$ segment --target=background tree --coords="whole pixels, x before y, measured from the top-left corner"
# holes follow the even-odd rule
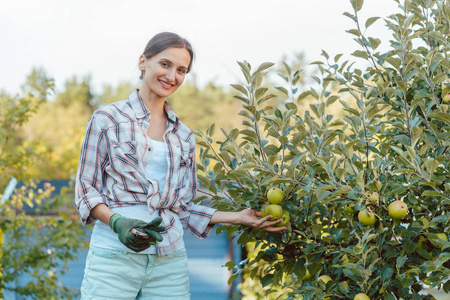
[[[235,115],[239,108],[233,99],[233,95],[229,92],[211,82],[202,87],[198,87],[194,73],[192,77],[185,81],[178,91],[167,100],[177,113],[182,121],[191,128],[195,129],[200,128],[206,128],[214,121],[220,122],[226,128],[231,128],[236,125],[234,120],[229,117]]]
[[[53,89],[53,81],[43,76],[35,76],[45,74],[34,70],[27,81],[39,83],[23,89],[29,92],[23,96],[12,97],[4,93],[0,94],[0,120],[1,124],[0,137],[0,189],[3,193],[9,181],[12,177],[25,182],[31,182],[15,192],[11,196],[2,195],[0,205],[0,298],[4,298],[4,293],[8,291],[18,295],[29,296],[38,299],[71,299],[77,292],[61,285],[59,276],[67,271],[67,261],[75,258],[75,254],[87,243],[83,240],[84,232],[79,223],[79,219],[68,204],[73,202],[71,194],[65,196],[51,197],[52,187],[47,183],[43,189],[36,189],[32,179],[40,179],[25,171],[31,165],[38,150],[30,145],[25,146],[18,136],[18,131],[45,102],[49,94]],[[27,275],[33,279],[21,286],[17,284],[19,278]],[[35,208],[35,214],[28,214],[24,211],[26,206]]]
[[[98,96],[97,102],[97,108],[117,101],[123,100],[128,98],[131,93],[136,87],[135,85],[128,81],[122,81],[115,87],[109,84],[103,85],[103,90],[102,94]]]
[[[450,133],[449,95],[450,91],[449,35],[450,7],[446,1],[414,0],[397,2],[400,10],[384,20],[392,35],[389,51],[379,53],[380,39],[367,36],[366,30],[380,18],[372,17],[362,22],[357,14],[363,7],[363,0],[351,0],[353,12],[344,14],[355,22],[355,28],[349,30],[360,47],[352,55],[371,64],[365,70],[357,69],[351,61],[342,61],[342,54],[331,57],[324,51],[324,60],[312,63],[318,66],[319,75],[314,79],[319,85],[301,93],[288,83],[285,104],[273,110],[265,107],[267,100],[273,98],[263,80],[267,71],[273,64],[265,63],[254,70],[249,63],[239,63],[246,83],[233,85],[244,108],[239,112],[244,129],[222,130],[223,138],[214,140],[215,124],[197,132],[200,139],[199,179],[214,199],[214,207],[232,210],[247,208],[261,209],[268,203],[267,192],[271,187],[281,188],[285,199],[279,205],[291,215],[288,230],[282,234],[274,234],[255,229],[229,225],[219,228],[238,236],[238,243],[256,242],[257,254],[236,265],[231,262],[227,265],[236,271],[230,281],[243,272],[252,278],[259,278],[267,296],[277,291],[277,287],[285,287],[284,299],[353,299],[357,294],[364,293],[372,299],[432,299],[432,295],[423,295],[424,285],[450,291],[450,260],[448,236],[449,231],[450,201]],[[405,217],[399,217],[389,205],[399,199],[407,209]],[[316,99],[305,112],[300,111],[299,106],[308,96]],[[337,119],[330,107],[339,103],[345,115]],[[286,64],[288,82],[296,81],[296,72]]]
[[[86,106],[90,108],[92,112],[96,107],[95,101],[93,101],[94,97],[91,86],[91,76],[86,74],[80,81],[75,75],[70,79],[65,82],[64,92],[57,94],[56,101],[66,107],[76,102],[81,105]]]

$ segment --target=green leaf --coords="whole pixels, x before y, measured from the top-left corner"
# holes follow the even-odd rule
[[[319,186],[321,187],[317,189],[316,192],[317,193],[321,191],[327,190],[331,190],[335,188],[335,186],[333,185],[321,185],[323,186]]]
[[[389,280],[392,276],[394,273],[394,269],[390,267],[386,267],[383,271],[381,277],[382,281],[385,282]]]
[[[325,216],[328,215],[328,211],[324,205],[323,205],[318,202],[316,202],[316,206],[319,210],[321,214]]]
[[[391,150],[392,149],[398,154],[402,157],[406,158],[406,155],[404,151],[398,147],[395,146],[391,146]]]
[[[368,19],[367,19],[365,24],[366,30],[369,27],[379,19],[381,18],[379,17],[372,17]]]
[[[442,215],[435,217],[430,221],[433,223],[444,223],[448,221],[448,216],[446,215]]]
[[[356,178],[356,181],[358,185],[362,188],[365,186],[364,179],[364,170],[361,170],[358,174]]]
[[[424,258],[429,260],[433,258],[432,257],[429,252],[422,248],[417,248],[416,251],[418,254]]]
[[[381,43],[381,40],[378,38],[369,38],[371,37],[368,38],[370,43],[371,48],[375,50],[375,48],[376,50]]]
[[[430,113],[428,116],[428,117],[444,122],[448,124],[450,124],[450,114],[446,113],[438,112],[434,113]]]
[[[442,196],[441,194],[435,191],[431,191],[431,190],[429,191],[424,191],[421,195],[421,197],[432,196]]]
[[[394,295],[390,294],[385,294],[383,298],[383,300],[397,300],[397,299]]]
[[[426,168],[428,172],[428,173],[433,174],[439,166],[440,165],[440,161],[436,159],[432,158],[428,158],[424,163]]]
[[[244,94],[248,96],[247,90],[241,85],[237,84],[230,84],[230,86]]]
[[[397,269],[400,269],[404,264],[406,262],[407,256],[398,256],[396,261]]]
[[[239,276],[239,273],[235,274],[234,274],[231,276],[230,277],[228,280],[228,285],[231,285],[235,279]]]
[[[254,76],[259,73],[273,66],[275,64],[270,62],[265,62],[264,64],[263,62],[253,74],[252,76]]]
[[[399,69],[401,64],[401,60],[393,57],[385,57],[384,60],[393,66],[398,70]]]
[[[351,55],[356,57],[365,58],[363,59],[368,59],[369,57],[367,53],[367,52],[359,50],[354,51]]]
[[[295,155],[293,159],[292,158],[291,163],[289,169],[294,170],[299,163],[301,159],[306,153],[307,152],[299,152],[299,153]]]
[[[443,290],[446,292],[444,293],[449,293],[450,289],[450,281],[446,281],[444,285],[443,286]]]
[[[334,57],[334,61],[337,63],[342,56],[344,54],[338,54]]]
[[[310,95],[311,95],[311,92],[310,91],[306,91],[302,93],[298,96],[297,101],[299,101],[305,98]]]
[[[349,287],[347,282],[345,280],[344,282],[340,282],[339,285],[340,289],[344,291],[345,292],[347,292]]]
[[[247,64],[243,62],[238,62],[238,63],[242,70],[245,75],[250,76],[250,70],[248,64]]]
[[[350,0],[352,6],[355,11],[356,12],[360,11],[363,5],[363,0]]]
[[[265,276],[261,278],[261,283],[263,287],[265,287],[272,283],[274,274],[269,274],[265,275]]]
[[[355,281],[362,281],[364,277],[360,270],[356,267],[349,266],[349,264],[347,264],[343,271],[344,274],[351,278]]]
[[[282,87],[278,87],[278,86],[274,88],[280,91],[287,96],[289,96],[289,93],[286,88]]]
[[[237,168],[238,170],[253,169],[257,167],[257,164],[252,162],[248,162],[244,163]]]
[[[355,16],[354,15],[347,12],[344,12],[343,15],[348,17],[349,18],[353,20],[355,20]]]
[[[234,268],[235,267],[235,263],[232,261],[227,261],[229,262],[225,263],[225,267],[226,267],[230,270]]]
[[[215,123],[212,123],[208,128],[206,134],[210,137],[212,137],[214,135],[215,127]]]
[[[349,29],[351,30],[347,30],[347,32],[354,35],[359,37],[361,34],[361,32],[359,30],[355,29]]]
[[[268,88],[262,87],[258,88],[255,92],[255,99],[258,100],[267,92]]]
[[[443,264],[449,260],[450,260],[450,253],[446,252],[444,252],[439,255],[436,260],[436,268],[440,268]]]

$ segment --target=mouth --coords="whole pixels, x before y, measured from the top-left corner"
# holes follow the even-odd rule
[[[168,89],[172,88],[174,85],[167,82],[166,81],[158,80],[159,82],[163,87],[163,88]]]

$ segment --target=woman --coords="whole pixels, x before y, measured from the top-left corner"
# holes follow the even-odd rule
[[[165,99],[174,93],[183,82],[192,65],[194,54],[190,43],[174,33],[163,32],[153,37],[148,43],[137,64],[141,71],[142,87],[131,94],[128,99],[111,104],[96,111],[89,120],[81,151],[76,184],[76,203],[84,226],[96,220],[92,234],[81,291],[83,299],[189,299],[189,287],[186,252],[183,241],[183,229],[187,229],[199,238],[207,237],[215,223],[241,224],[271,231],[281,231],[287,227],[272,226],[282,220],[270,221],[271,215],[260,219],[260,214],[251,209],[235,212],[222,212],[208,207],[197,205],[192,202],[197,188],[194,137],[190,129],[182,123]]]

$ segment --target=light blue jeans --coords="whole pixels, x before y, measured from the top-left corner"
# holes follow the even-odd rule
[[[188,271],[186,250],[182,249],[165,256],[160,256],[148,254],[138,254],[121,251],[107,249],[91,246],[86,261],[84,276],[81,288],[81,300],[101,300],[113,299],[134,300],[157,300],[161,299],[176,300],[186,300],[190,299],[189,288],[189,275]]]

